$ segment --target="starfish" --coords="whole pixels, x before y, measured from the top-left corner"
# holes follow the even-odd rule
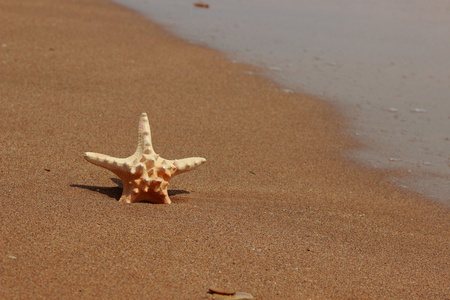
[[[122,182],[123,186],[123,191],[119,201],[130,203],[142,201],[148,201],[154,203],[160,203],[171,204],[167,189],[170,179],[174,176],[193,169],[206,161],[204,158],[196,157],[174,160],[169,160],[161,158],[153,149],[149,121],[146,113],[142,113],[140,117],[138,132],[138,145],[134,154],[126,158],[117,158],[102,154],[89,152],[84,153],[85,159],[91,163],[109,170],[118,176]]]

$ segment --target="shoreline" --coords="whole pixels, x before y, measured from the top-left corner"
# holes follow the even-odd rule
[[[448,242],[450,236],[448,208],[390,184],[387,173],[362,167],[344,158],[341,154],[358,145],[344,134],[347,124],[330,106],[318,99],[304,95],[284,93],[280,87],[269,80],[247,74],[257,69],[247,65],[230,63],[220,52],[178,40],[157,25],[121,6],[101,0],[87,2],[46,0],[39,2],[4,2],[2,59],[1,144],[2,153],[1,178],[2,258],[1,297],[72,297],[102,298],[211,299],[206,293],[210,286],[228,287],[253,294],[258,299],[294,299],[299,297],[338,298],[350,297],[445,298],[450,296],[446,283],[450,278]],[[136,149],[138,119],[141,112],[148,112],[156,153],[170,159],[201,155],[208,160],[204,165],[173,180],[169,189],[176,192],[172,199],[174,205],[124,204],[117,202],[121,192],[114,175],[84,162],[83,152],[92,151],[125,158]]]
[[[186,41],[210,47],[224,53],[232,60],[260,67],[258,74],[287,86],[286,90],[309,93],[338,106],[338,111],[351,122],[348,133],[366,146],[347,154],[355,161],[371,168],[409,170],[409,178],[393,179],[400,186],[422,194],[427,197],[450,205],[450,177],[448,162],[448,133],[442,128],[449,128],[450,122],[445,112],[449,110],[446,99],[450,96],[446,83],[450,73],[441,62],[450,61],[450,43],[443,42],[439,33],[450,27],[445,9],[448,5],[435,3],[424,7],[419,4],[410,5],[405,13],[403,2],[363,3],[353,0],[346,1],[344,5],[337,5],[330,1],[317,4],[313,1],[302,3],[287,1],[279,5],[264,1],[258,4],[247,2],[210,0],[210,9],[198,9],[188,2],[174,1],[169,5],[163,1],[128,1],[115,0],[164,26],[172,33]],[[425,15],[433,18],[420,18]]]

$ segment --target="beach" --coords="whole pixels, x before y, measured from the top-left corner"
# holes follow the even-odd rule
[[[348,122],[325,102],[310,95],[284,92],[282,86],[253,74],[259,72],[255,67],[231,62],[219,52],[175,38],[161,27],[125,8],[103,0],[80,1],[68,0],[17,1],[7,0],[2,3],[1,52],[1,205],[2,234],[1,239],[0,298],[16,298],[211,299],[207,288],[216,286],[250,293],[258,299],[349,298],[444,299],[450,297],[450,240],[448,207],[392,184],[390,177],[407,177],[407,170],[382,171],[361,166],[342,155],[361,146],[347,135]],[[155,151],[164,158],[205,157],[207,161],[197,169],[175,178],[168,189],[173,205],[158,205],[147,203],[126,204],[118,201],[123,190],[115,175],[86,162],[82,156],[86,150],[126,158],[136,150],[138,120],[142,112],[148,113]]]

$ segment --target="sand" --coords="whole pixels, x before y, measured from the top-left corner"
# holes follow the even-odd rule
[[[2,2],[1,51],[1,94],[0,109],[1,181],[0,298],[21,298],[208,299],[207,288],[214,286],[250,293],[259,299],[348,298],[409,298],[444,299],[450,297],[450,217],[448,208],[395,186],[389,181],[394,172],[366,169],[345,159],[345,153],[360,146],[345,135],[347,123],[327,103],[307,95],[285,93],[280,86],[249,73],[257,71],[250,66],[230,63],[221,53],[179,40],[161,28],[129,10],[103,0],[54,0],[22,1],[6,0]],[[148,112],[155,151],[167,159],[203,156],[208,161],[197,169],[174,178],[169,189],[173,205],[158,205],[147,203],[127,204],[118,202],[122,189],[114,174],[86,162],[82,153],[92,151],[122,157],[131,156],[137,144],[137,123],[141,112]],[[395,176],[407,176],[401,171],[395,171]]]

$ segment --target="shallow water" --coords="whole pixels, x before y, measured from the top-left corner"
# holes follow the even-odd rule
[[[232,60],[248,63],[261,67],[265,74],[292,90],[314,94],[336,105],[351,122],[352,128],[351,132],[366,148],[350,154],[358,162],[377,168],[406,168],[412,175],[406,180],[392,179],[400,185],[450,204],[450,2],[442,0],[376,0],[283,0],[279,1],[261,0],[208,0],[209,9],[195,7],[191,1],[173,0],[114,0],[116,2],[137,10],[181,37],[195,43],[203,44],[227,53]]]

